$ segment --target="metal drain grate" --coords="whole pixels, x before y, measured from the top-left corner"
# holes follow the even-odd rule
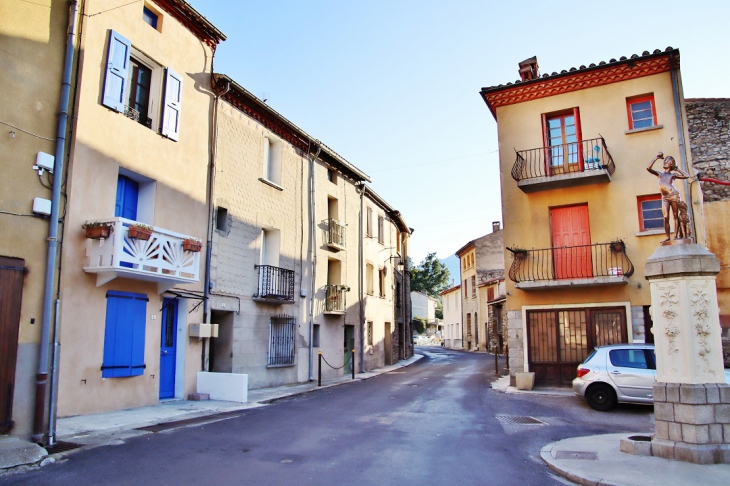
[[[44,447],[49,454],[55,454],[69,451],[77,449],[83,446],[83,444],[78,444],[69,442],[59,441],[52,445]]]
[[[238,416],[243,415],[240,411],[235,411],[231,412],[227,412],[200,417],[169,422],[161,423],[154,425],[136,428],[135,430],[145,431],[155,433],[166,430],[168,430],[190,425],[202,424],[217,421],[222,419],[231,418]]]
[[[587,451],[556,451],[556,459],[561,459],[584,460],[598,460],[597,452]]]
[[[498,420],[504,425],[531,425],[544,426],[548,425],[547,423],[530,416],[523,416],[501,415],[496,415],[497,420]]]

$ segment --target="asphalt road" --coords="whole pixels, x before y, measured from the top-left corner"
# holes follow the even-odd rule
[[[438,347],[417,347],[427,357],[409,367],[377,377],[278,401],[268,406],[247,410],[240,416],[203,425],[191,426],[130,439],[121,445],[100,447],[71,454],[63,461],[26,473],[0,478],[0,484],[80,485],[85,484],[128,484],[345,485],[540,485],[563,484],[538,457],[540,448],[550,442],[569,437],[618,432],[652,432],[652,407],[623,405],[608,414],[594,411],[578,398],[503,393],[489,388],[493,375],[493,356],[448,350]],[[502,425],[499,415],[533,417],[548,425]]]

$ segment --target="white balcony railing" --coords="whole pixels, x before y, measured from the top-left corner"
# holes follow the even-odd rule
[[[200,252],[187,251],[183,249],[183,242],[188,236],[155,227],[149,240],[128,237],[128,227],[136,222],[119,217],[106,219],[111,225],[109,237],[105,239],[87,239],[86,254],[89,260],[84,269],[87,273],[97,273],[97,286],[101,286],[117,277],[157,282],[161,292],[179,284],[199,282],[200,264]]]
[[[330,218],[328,220],[327,245],[338,250],[344,250],[346,246],[346,224],[337,220]]]

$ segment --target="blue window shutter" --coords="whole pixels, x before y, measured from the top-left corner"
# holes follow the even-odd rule
[[[124,112],[126,100],[126,89],[128,74],[131,42],[112,29],[110,33],[107,57],[107,62],[102,100],[103,105],[119,112]]]
[[[146,301],[135,299],[131,307],[131,312],[133,316],[132,322],[131,359],[131,364],[130,377],[144,374],[145,358],[145,342],[146,320]]]
[[[147,295],[124,292],[108,291],[107,296],[106,326],[105,331],[102,372],[102,377],[106,378],[123,377],[142,375],[145,369],[144,354],[146,319],[146,304],[148,300]]]
[[[180,122],[182,99],[182,91],[183,81],[182,77],[171,69],[166,68],[164,103],[161,130],[161,134],[173,140],[178,141],[179,137]]]

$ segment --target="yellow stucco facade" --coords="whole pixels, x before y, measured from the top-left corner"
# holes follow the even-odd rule
[[[530,369],[530,345],[535,352],[543,340],[533,328],[533,343],[529,342],[527,309],[587,308],[595,305],[625,310],[627,340],[644,341],[644,308],[650,304],[650,293],[643,271],[644,263],[664,238],[664,230],[641,230],[639,197],[659,194],[657,178],[647,172],[646,166],[659,151],[674,156],[680,168],[689,158],[689,149],[678,142],[687,135],[677,50],[652,56],[647,62],[664,62],[676,55],[675,85],[669,68],[652,75],[637,71],[643,64],[623,61],[625,66],[605,66],[528,81],[533,94],[521,97],[517,94],[508,104],[495,101],[501,91],[513,87],[485,88],[482,93],[498,123],[505,255],[507,270],[506,289],[510,331],[510,366],[512,373]],[[538,183],[528,188],[511,177],[517,153],[537,149],[531,153],[548,158],[545,118],[566,113],[577,118],[578,140],[598,140],[582,146],[585,153],[605,141],[601,149],[615,163],[615,171],[602,179],[577,185],[552,183],[557,175],[533,179]],[[583,229],[593,247],[586,246],[590,278],[568,278],[557,270],[556,223],[550,216],[558,210],[579,205],[583,207],[587,227]],[[633,97],[652,95],[656,118],[651,127],[632,131],[626,105]],[[633,265],[634,274],[627,277],[627,264],[622,269],[608,268],[618,264],[599,261],[613,259],[608,243],[619,240],[624,242],[626,255]],[[695,234],[699,243],[706,244],[701,194],[695,189],[691,196]],[[674,181],[683,201],[689,200],[682,180]],[[518,261],[509,249],[527,250],[527,258]],[[588,325],[588,338],[583,337],[582,347],[598,344],[599,338],[591,339]],[[675,93],[681,125],[678,129]],[[563,319],[566,313],[555,313],[555,319]],[[662,171],[660,160],[654,166],[654,170]],[[590,154],[580,153],[586,162]]]
[[[18,2],[14,0],[1,0],[0,5],[0,83],[0,134],[0,168],[4,177],[0,198],[0,260],[0,266],[7,267],[14,262],[26,269],[21,278],[22,299],[14,302],[9,297],[0,303],[5,311],[11,306],[19,306],[19,319],[0,323],[3,345],[0,349],[0,394],[12,389],[12,413],[8,416],[0,415],[0,433],[10,433],[23,437],[31,433],[39,343],[42,316],[49,218],[32,213],[34,198],[51,199],[49,184],[53,177],[45,170],[39,178],[38,170],[33,169],[39,152],[51,155],[55,154],[59,104],[68,18],[67,2],[46,0],[34,2]],[[4,269],[0,278],[7,284],[16,271]],[[9,398],[2,394],[2,404]]]

